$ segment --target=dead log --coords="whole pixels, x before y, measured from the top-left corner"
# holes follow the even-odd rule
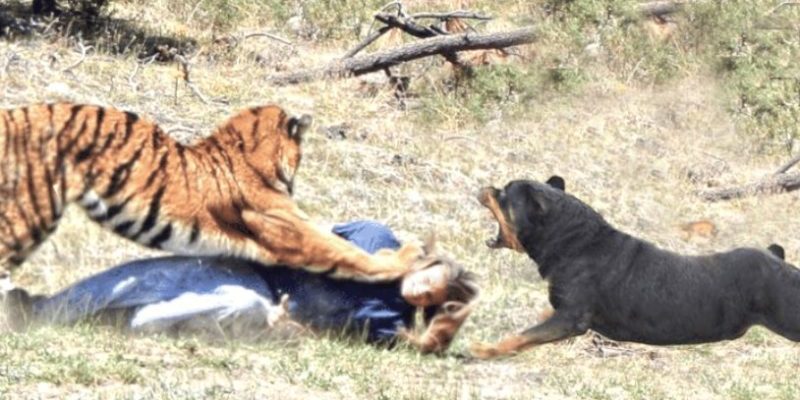
[[[321,79],[350,77],[383,70],[401,63],[435,55],[451,53],[461,51],[504,48],[531,43],[537,38],[537,27],[531,26],[512,31],[487,34],[466,33],[457,35],[436,36],[393,49],[356,57],[337,60],[323,67],[306,70],[301,72],[278,75],[269,78],[270,82],[276,85],[285,85],[303,83]]]
[[[800,155],[798,155],[793,158],[780,167],[775,173],[776,175],[784,173],[787,171],[800,161]]]
[[[396,28],[412,36],[423,39],[448,34],[435,26],[424,27],[417,24],[411,19],[406,19],[402,20],[395,16],[383,13],[375,14],[376,20],[383,23],[390,28]],[[449,63],[464,69],[467,74],[471,76],[473,72],[470,66],[461,61],[456,51],[448,51],[441,54]]]
[[[428,12],[415,13],[410,15],[410,18],[414,19],[418,19],[429,18],[443,20],[454,18],[465,19],[474,19],[483,21],[487,21],[493,18],[490,16],[474,12],[463,10],[458,10],[456,11],[442,13]]]
[[[713,202],[716,201],[736,199],[761,194],[769,194],[787,192],[800,189],[800,173],[792,174],[781,173],[769,176],[758,182],[739,187],[705,191],[701,192],[700,195],[704,200]]]
[[[687,2],[678,0],[673,1],[665,0],[660,0],[658,1],[654,1],[637,4],[638,11],[643,15],[647,17],[656,17],[679,12]]]

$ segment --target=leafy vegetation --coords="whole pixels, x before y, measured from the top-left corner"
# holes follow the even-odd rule
[[[754,1],[696,2],[686,6],[685,11],[661,19],[641,17],[636,7],[637,1],[559,0],[544,0],[516,4],[524,22],[537,23],[541,28],[541,39],[537,43],[531,60],[505,67],[493,67],[479,73],[464,91],[435,90],[440,96],[449,96],[450,100],[429,100],[435,103],[449,102],[457,112],[480,123],[485,121],[487,111],[500,107],[508,109],[507,99],[512,96],[517,107],[525,108],[554,95],[580,95],[582,87],[589,83],[613,81],[625,86],[669,85],[675,81],[699,74],[709,75],[724,89],[724,102],[734,117],[741,132],[761,140],[765,149],[783,148],[791,151],[800,137],[800,48],[800,7],[784,6],[774,10],[775,1]],[[485,5],[496,12],[509,4]]]

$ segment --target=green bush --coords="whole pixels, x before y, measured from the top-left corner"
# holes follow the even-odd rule
[[[735,0],[695,2],[686,5],[684,11],[670,16],[676,28],[667,39],[653,38],[646,29],[651,22],[638,15],[638,0],[535,0],[503,5],[521,10],[519,18],[539,25],[540,36],[535,45],[536,57],[531,63],[515,67],[493,66],[480,69],[466,91],[459,95],[434,90],[431,95],[447,97],[432,100],[440,106],[446,103],[481,122],[487,111],[496,108],[526,108],[531,101],[553,93],[576,92],[587,82],[612,79],[627,85],[659,85],[700,73],[716,76],[740,131],[762,140],[765,148],[789,146],[800,137],[800,7],[788,5],[775,10],[777,2],[766,0]],[[518,96],[508,96],[503,93],[523,93]]]
[[[800,138],[800,67],[800,29],[797,24],[800,19],[800,11],[795,7],[787,7],[770,12],[776,3],[765,1],[730,1],[723,5],[701,4],[691,10],[691,20],[698,34],[708,41],[704,46],[710,49],[705,60],[715,69],[731,99],[731,110],[738,123],[748,133],[764,139],[766,145],[790,146],[793,140]]]

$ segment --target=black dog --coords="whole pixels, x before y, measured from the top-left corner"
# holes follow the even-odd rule
[[[800,271],[783,261],[783,249],[777,245],[771,245],[768,251],[750,248],[739,248],[726,252],[702,256],[687,256],[660,249],[650,243],[616,230],[589,206],[565,192],[563,178],[553,177],[545,184],[533,181],[512,181],[502,190],[484,187],[478,200],[491,210],[500,225],[499,236],[487,244],[494,248],[508,248],[527,253],[538,265],[540,275],[549,282],[549,300],[555,311],[548,320],[494,345],[474,344],[471,350],[476,357],[487,358],[516,352],[533,345],[555,341],[582,334],[591,329],[615,340],[664,345],[700,343],[739,338],[753,325],[759,324],[791,340],[800,341]]]

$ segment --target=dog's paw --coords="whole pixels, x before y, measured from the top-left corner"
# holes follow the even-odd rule
[[[495,345],[482,342],[475,342],[470,345],[469,349],[472,356],[478,359],[485,360],[496,358],[503,355]]]

